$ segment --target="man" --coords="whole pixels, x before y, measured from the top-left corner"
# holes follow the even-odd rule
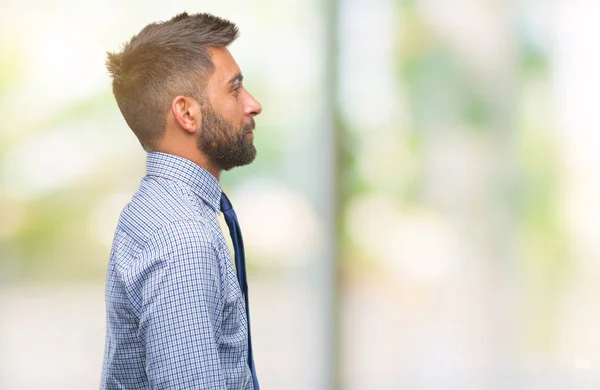
[[[120,53],[108,53],[107,66],[113,78],[113,93],[124,118],[147,153],[147,173],[132,200],[122,211],[115,234],[107,275],[106,292],[107,331],[101,389],[258,389],[252,354],[242,239],[234,212],[219,184],[221,171],[251,163],[257,154],[253,144],[254,116],[261,113],[261,105],[244,89],[240,69],[226,47],[238,36],[238,29],[233,23],[209,14],[181,14],[165,22],[150,24],[124,45]],[[220,211],[224,212],[235,247],[236,270],[233,265],[217,216]]]

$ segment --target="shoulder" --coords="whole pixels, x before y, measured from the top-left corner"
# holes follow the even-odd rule
[[[207,210],[199,207],[192,194],[176,182],[161,178],[145,177],[138,191],[122,211],[119,222],[119,228],[124,231],[142,246],[150,239],[158,234],[174,236],[183,231],[192,230],[206,231]]]
[[[170,253],[177,253],[183,251],[196,250],[201,252],[212,251],[215,246],[215,239],[206,221],[196,218],[190,218],[188,219],[172,220],[165,223],[154,231],[150,236],[145,247],[145,251],[158,249],[162,249]]]
[[[138,255],[129,265],[124,273],[125,281],[138,289],[142,289],[146,286],[156,286],[163,282],[173,281],[194,280],[198,283],[214,286],[218,284],[221,277],[219,256],[215,242],[214,236],[203,221],[194,219],[173,220],[162,225],[151,234]]]

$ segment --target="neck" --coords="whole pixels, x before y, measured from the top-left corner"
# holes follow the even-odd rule
[[[176,149],[163,146],[157,151],[173,155],[184,158],[195,163],[203,168],[217,179],[217,181],[220,181],[220,175],[222,170],[217,166],[210,161],[204,154],[196,150],[194,151],[189,151],[183,150],[179,148]]]
[[[217,179],[217,181],[220,181],[220,175],[222,170],[216,166],[205,156],[201,154],[197,154],[194,156],[180,156],[187,159],[195,163],[203,168],[207,171]]]

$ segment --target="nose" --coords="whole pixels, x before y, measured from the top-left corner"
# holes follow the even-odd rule
[[[253,117],[260,114],[262,111],[262,107],[260,103],[249,93],[247,93],[247,99],[244,110],[244,115]]]

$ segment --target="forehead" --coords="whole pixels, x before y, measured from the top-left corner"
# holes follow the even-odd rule
[[[235,75],[240,73],[240,68],[231,54],[228,49],[224,47],[218,48],[209,48],[214,66],[214,70],[210,82],[222,84],[228,83]]]

